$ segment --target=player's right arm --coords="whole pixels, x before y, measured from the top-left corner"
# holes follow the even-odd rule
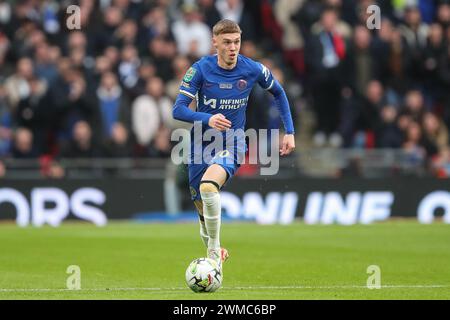
[[[213,115],[205,112],[194,111],[189,108],[190,103],[195,99],[203,81],[201,72],[197,62],[193,66],[188,69],[181,83],[179,93],[175,102],[173,110],[173,115],[174,119],[192,123],[199,121],[206,125],[221,131],[231,127],[231,122],[225,118],[222,114],[217,114]]]

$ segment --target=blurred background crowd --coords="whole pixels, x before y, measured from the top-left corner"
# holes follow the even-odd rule
[[[1,159],[41,159],[43,163],[52,164],[63,158],[168,158],[172,147],[170,137],[172,130],[187,125],[172,119],[171,112],[181,79],[190,65],[202,56],[212,53],[211,28],[220,19],[227,18],[238,22],[243,30],[241,53],[264,63],[287,89],[299,141],[298,153],[302,153],[302,147],[321,147],[361,149],[389,148],[402,150],[427,159],[427,165],[433,168],[443,168],[450,163],[448,129],[450,125],[450,0],[395,0],[387,1],[342,0],[103,0],[55,1],[51,0],[0,0],[0,177],[6,170]],[[256,86],[249,99],[247,126],[254,128],[281,128],[279,114],[271,95]],[[367,7],[376,3],[381,9],[381,28],[370,30],[366,24],[368,18]],[[66,23],[71,15],[65,8],[74,4],[80,7],[80,30],[69,30]],[[65,173],[59,166],[48,165],[43,175],[59,177]],[[446,176],[447,172],[436,170],[437,176]]]

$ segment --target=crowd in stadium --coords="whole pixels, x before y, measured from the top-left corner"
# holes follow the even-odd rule
[[[14,2],[0,0],[0,159],[7,157],[22,159],[45,157],[52,159],[65,158],[122,157],[168,157],[171,149],[170,134],[173,129],[185,125],[172,119],[172,107],[181,79],[191,64],[202,56],[213,52],[211,41],[211,27],[220,19],[227,18],[238,22],[243,30],[241,53],[264,63],[282,84],[297,83],[303,88],[302,98],[315,114],[316,126],[311,135],[313,145],[341,148],[397,148],[425,155],[435,163],[450,163],[448,130],[450,121],[450,1],[428,0],[367,1],[363,0],[265,0],[252,1],[232,0],[102,0],[57,1],[19,0]],[[255,87],[248,105],[248,126],[255,128],[281,128],[277,109],[269,93]],[[65,9],[72,4],[79,5],[80,13],[80,30],[69,30],[66,23],[70,16]],[[378,4],[381,11],[380,28],[369,29],[366,23],[371,14],[365,10],[370,4]],[[295,124],[299,126],[301,114],[295,97],[289,96]]]

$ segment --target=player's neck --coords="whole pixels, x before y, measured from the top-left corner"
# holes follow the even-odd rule
[[[224,69],[229,70],[233,69],[237,64],[237,61],[234,63],[230,65],[225,63],[220,57],[221,56],[217,55],[217,62],[218,66]]]

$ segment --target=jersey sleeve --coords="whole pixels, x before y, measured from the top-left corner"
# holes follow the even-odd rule
[[[186,72],[180,85],[179,93],[175,102],[172,114],[175,119],[187,122],[193,123],[197,121],[201,121],[205,125],[207,125],[212,114],[210,114],[203,112],[193,111],[189,109],[189,105],[196,96],[201,87],[203,79],[198,63],[194,63]]]
[[[285,130],[287,134],[294,134],[295,132],[292,117],[290,110],[289,103],[285,91],[279,83],[273,76],[271,72],[267,67],[260,63],[256,62],[258,72],[257,81],[260,86],[264,89],[267,90],[274,96],[277,108],[279,109],[281,118],[284,125]]]
[[[274,83],[274,78],[271,72],[267,67],[262,64],[258,62],[256,62],[256,66],[258,74],[257,79],[258,84],[265,90],[269,90],[273,87]]]
[[[186,72],[181,82],[179,90],[180,93],[191,98],[191,99],[195,99],[197,93],[200,89],[202,84],[203,78],[199,66],[198,62],[192,65]]]

